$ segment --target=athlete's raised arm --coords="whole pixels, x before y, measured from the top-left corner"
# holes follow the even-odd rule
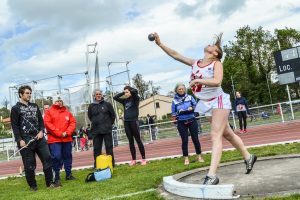
[[[176,51],[168,47],[161,43],[159,35],[156,33],[154,33],[155,39],[156,44],[167,54],[171,57],[178,61],[179,61],[189,66],[192,66],[194,62],[194,60],[190,58],[184,57],[184,56],[180,54]]]

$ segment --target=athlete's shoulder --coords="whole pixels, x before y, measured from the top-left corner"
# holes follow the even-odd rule
[[[202,62],[203,59],[192,59],[192,67],[199,65],[197,64],[201,62]]]
[[[215,60],[217,61],[214,61],[215,66],[217,64],[218,65],[222,65],[222,62],[219,60]]]

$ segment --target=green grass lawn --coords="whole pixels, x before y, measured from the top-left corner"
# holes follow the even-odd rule
[[[38,186],[38,192],[29,192],[25,178],[11,178],[4,180],[0,180],[0,200],[16,199],[21,200],[32,199],[104,199],[120,195],[148,190],[149,189],[156,189],[162,182],[162,177],[209,165],[210,158],[210,154],[206,154],[204,157],[206,161],[205,163],[192,163],[188,166],[183,166],[183,158],[166,159],[158,161],[152,161],[146,166],[139,166],[130,167],[127,165],[120,165],[115,168],[113,178],[107,181],[99,182],[85,183],[84,180],[87,174],[93,170],[82,170],[74,171],[73,174],[78,180],[68,182],[64,180],[64,173],[61,175],[63,187],[54,189],[46,189],[43,175],[37,176]],[[259,157],[276,155],[300,153],[300,143],[293,143],[293,144],[269,146],[250,149],[250,152],[258,155]],[[151,191],[146,193],[140,194],[122,199],[138,200],[147,199],[151,200],[156,199],[164,199],[155,191]],[[223,153],[222,162],[233,161],[243,159],[237,151],[228,151]],[[280,198],[266,198],[269,199],[300,199],[300,194],[288,197]]]

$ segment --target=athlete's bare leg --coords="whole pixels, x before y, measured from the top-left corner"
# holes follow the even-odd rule
[[[228,123],[223,134],[223,135],[225,139],[229,141],[242,155],[245,160],[249,159],[250,158],[250,154],[244,144],[240,137],[235,134],[229,125]]]
[[[213,109],[212,113],[211,122],[211,131],[212,149],[211,162],[208,174],[206,175],[210,176],[214,176],[216,175],[216,171],[221,159],[222,151],[222,139],[224,131],[228,124],[228,116],[230,111],[225,109]]]

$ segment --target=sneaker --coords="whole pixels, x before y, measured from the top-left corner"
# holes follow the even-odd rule
[[[37,187],[36,186],[32,186],[31,188],[30,186],[30,191],[36,192],[37,191]]]
[[[244,128],[243,133],[247,133],[247,130],[245,129]]]
[[[241,134],[245,133],[244,132],[241,128],[240,133]]]
[[[142,165],[146,165],[147,163],[148,162],[144,159],[142,159],[141,164]]]
[[[253,154],[251,154],[249,159],[244,161],[246,165],[246,174],[249,174],[253,168],[253,166],[257,159],[257,156]]]
[[[64,179],[69,180],[76,180],[76,178],[72,175],[68,176]]]
[[[130,161],[129,166],[133,166],[136,165],[136,160],[131,160],[131,163]]]
[[[216,176],[206,176],[204,180],[203,185],[217,185],[219,182],[219,178]]]
[[[51,183],[48,187],[49,188],[57,188],[62,187],[62,185],[60,181],[61,180],[55,180],[55,181]]]

